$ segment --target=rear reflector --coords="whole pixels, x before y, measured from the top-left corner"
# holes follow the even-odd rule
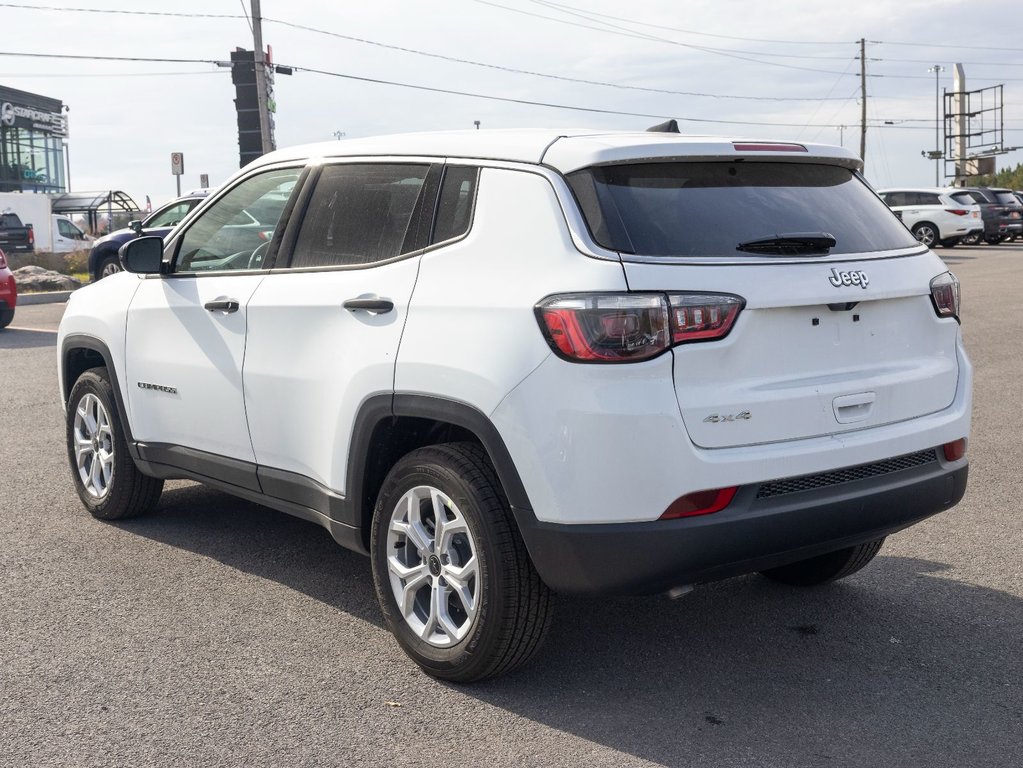
[[[808,152],[805,146],[799,144],[789,143],[732,143],[737,152]]]
[[[720,489],[701,491],[689,494],[674,501],[660,517],[661,520],[704,515],[718,512],[726,508],[732,502],[738,487],[729,487]]]
[[[942,448],[945,459],[949,462],[955,462],[965,457],[967,444],[965,437],[958,440],[944,444]]]

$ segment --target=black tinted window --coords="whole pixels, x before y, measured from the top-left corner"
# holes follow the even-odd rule
[[[323,169],[304,218],[290,267],[305,267],[367,264],[392,258],[401,254],[412,217],[430,165],[394,164],[353,164],[329,166]]]
[[[966,191],[958,192],[951,194],[951,197],[958,202],[967,205],[973,205],[978,203],[978,200],[974,195]],[[983,199],[980,199],[979,202],[983,202]]]
[[[917,242],[867,186],[848,169],[828,165],[770,162],[682,162],[605,166],[579,171],[567,177],[577,196],[584,199],[591,184],[599,201],[600,222],[592,219],[593,211],[585,212],[592,234],[606,230],[605,239],[597,241],[610,249],[648,256],[736,256],[737,244],[781,234],[827,232],[838,241],[830,253],[853,253],[912,247]]]
[[[908,195],[904,192],[885,192],[882,197],[888,206],[904,206],[908,204]]]
[[[918,193],[919,198],[917,204],[920,205],[940,205],[941,203],[937,194],[929,193]]]
[[[1020,203],[1017,199],[1011,192],[1005,191],[1000,191],[993,194],[999,203],[1010,205],[1017,205]]]
[[[469,229],[479,168],[460,166],[447,166],[442,184],[434,232],[431,242],[440,242],[464,235]]]

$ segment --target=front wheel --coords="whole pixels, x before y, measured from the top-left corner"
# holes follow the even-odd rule
[[[100,279],[119,273],[122,269],[118,256],[114,254],[104,257],[101,261],[98,267],[98,278]]]
[[[505,494],[485,452],[473,443],[452,443],[421,448],[405,456],[390,470],[379,495],[371,529],[371,558],[376,592],[386,623],[405,652],[429,675],[457,682],[472,682],[506,673],[528,661],[539,648],[550,624],[552,596],[532,565],[516,527]]]
[[[164,481],[140,474],[130,455],[116,408],[112,385],[106,368],[94,368],[83,373],[72,388],[68,403],[66,418],[67,451],[75,488],[84,505],[93,516],[105,520],[123,519],[148,512],[157,504],[162,491]]]
[[[762,571],[763,575],[773,580],[795,586],[814,586],[844,578],[863,568],[876,556],[884,542],[885,537],[876,540],[787,565]]]

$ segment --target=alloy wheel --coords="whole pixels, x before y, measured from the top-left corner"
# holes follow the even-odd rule
[[[94,393],[87,393],[79,402],[76,408],[73,428],[75,457],[80,480],[89,496],[98,499],[104,498],[109,492],[113,473],[114,459],[113,437],[110,416],[100,399]]]
[[[387,536],[387,565],[390,584],[398,609],[407,624],[419,638],[435,647],[444,648],[454,645],[466,637],[476,619],[480,597],[480,577],[476,543],[464,517],[450,497],[434,487],[418,486],[406,491],[392,511]]]

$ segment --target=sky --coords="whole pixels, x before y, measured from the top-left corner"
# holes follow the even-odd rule
[[[558,127],[638,130],[673,117],[683,133],[846,145],[859,152],[861,114],[859,40],[866,39],[868,124],[865,174],[874,187],[935,185],[935,163],[920,154],[935,147],[935,87],[952,90],[952,65],[962,62],[969,90],[1004,84],[1004,146],[1023,145],[1023,47],[1018,37],[1020,4],[999,0],[862,0],[857,4],[799,0],[636,0],[630,4],[608,0],[384,0],[326,3],[303,0],[263,0],[263,36],[278,64],[296,67],[295,75],[275,77],[277,146],[415,131],[482,128]],[[252,48],[249,0],[179,0],[157,4],[114,0],[26,0],[0,4],[0,85],[61,99],[68,108],[71,190],[124,190],[143,206],[147,194],[155,206],[176,196],[169,155],[184,153],[183,191],[196,188],[204,172],[215,187],[239,169],[231,71],[212,64],[50,58],[37,55],[225,60],[236,47]],[[998,156],[999,169],[1023,162],[1023,149]]]

